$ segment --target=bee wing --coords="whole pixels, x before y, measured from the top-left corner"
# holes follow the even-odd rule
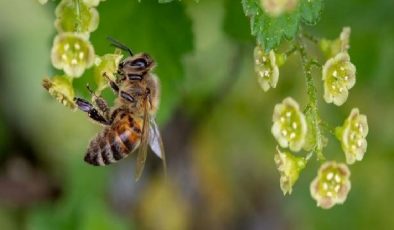
[[[152,150],[158,157],[162,159],[164,155],[164,150],[162,141],[159,129],[157,124],[154,118],[151,118],[150,121],[149,145]]]
[[[149,136],[149,115],[147,109],[148,104],[146,98],[143,103],[144,103],[144,112],[143,123],[141,141],[140,146],[138,152],[136,164],[136,169],[135,180],[138,181],[142,174],[144,168],[147,155]]]
[[[165,178],[167,173],[167,168],[165,154],[164,148],[162,140],[158,126],[154,118],[151,118],[150,121],[150,126],[149,143],[150,147],[155,154],[160,158],[161,158],[163,163],[163,167]]]

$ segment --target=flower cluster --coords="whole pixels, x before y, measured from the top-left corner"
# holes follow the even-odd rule
[[[307,132],[307,127],[305,117],[303,113],[300,110],[298,103],[292,98],[288,97],[289,98],[284,99],[282,103],[276,105],[274,109],[273,120],[273,125],[271,130],[273,135],[276,139],[281,147],[285,148],[289,147],[290,150],[296,152],[300,150],[303,146],[305,141],[305,137]]]
[[[317,91],[312,78],[312,66],[321,67],[321,71],[324,91],[323,97],[325,102],[340,106],[346,102],[350,89],[356,84],[356,67],[351,61],[348,53],[350,36],[351,31],[349,27],[344,27],[339,37],[335,40],[319,39],[304,33],[296,45],[290,46],[288,51],[282,53],[264,50],[260,45],[254,49],[254,59],[255,71],[258,77],[258,82],[265,92],[272,88],[276,88],[279,76],[279,68],[284,62],[287,56],[297,51],[300,53],[306,77],[307,93],[309,100],[302,113],[297,102],[290,96],[274,107],[273,122],[271,132],[281,148],[287,148],[291,151],[281,151],[277,146],[277,152],[274,157],[275,162],[280,175],[280,186],[284,195],[291,194],[294,185],[298,179],[301,172],[305,167],[310,157],[315,154],[318,160],[325,161],[323,151],[328,143],[328,139],[325,135],[325,131],[335,135],[340,142],[342,149],[345,154],[346,161],[349,165],[362,160],[368,147],[366,137],[368,133],[367,117],[359,113],[358,109],[354,108],[342,126],[336,128],[334,133],[332,128],[322,120],[318,112],[318,100]],[[317,202],[318,206],[327,209],[344,202],[350,189],[350,172],[347,165],[329,161],[322,164],[317,176],[310,185],[311,195]],[[286,7],[297,3],[299,1],[284,1],[262,0],[261,3],[266,13],[272,16],[276,16],[286,11]],[[309,57],[305,45],[302,41],[303,37],[317,43],[327,58],[325,63],[321,64],[314,59]],[[308,153],[304,156],[297,156],[291,152],[298,152],[302,149]]]
[[[368,129],[367,118],[365,115],[360,114],[358,108],[353,108],[349,116],[345,121],[344,125],[336,128],[336,134],[341,143],[342,148],[345,154],[347,164],[352,164],[356,161],[360,161],[362,160],[367,149],[367,144],[366,137],[368,133]]]
[[[54,97],[65,105],[71,108],[76,107],[72,101],[74,94],[72,87],[72,79],[77,78],[82,76],[85,70],[93,66],[95,59],[95,51],[89,39],[91,33],[97,29],[99,21],[99,14],[95,7],[99,4],[100,0],[61,0],[55,10],[56,19],[54,24],[58,33],[54,39],[51,51],[51,60],[53,67],[64,71],[65,76],[61,77],[56,76],[50,79],[44,80],[43,85],[49,92]],[[43,3],[46,1],[39,1]]]
[[[333,162],[325,162],[320,168],[317,176],[312,182],[310,186],[310,191],[313,198],[317,201],[317,205],[325,209],[328,209],[332,207],[336,204],[340,204],[344,203],[351,188],[351,184],[349,179],[350,175],[350,172],[346,164],[339,163]]]
[[[276,88],[277,83],[279,78],[279,70],[275,53],[272,49],[268,54],[266,53],[265,53],[263,48],[259,46],[256,46],[254,50],[255,70],[256,73],[258,78],[258,81],[260,85],[264,91],[268,91],[271,88]]]

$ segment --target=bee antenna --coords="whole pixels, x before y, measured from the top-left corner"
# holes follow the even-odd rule
[[[111,43],[111,45],[120,49],[124,51],[127,51],[132,57],[133,55],[132,50],[128,47],[115,39],[113,37],[109,36],[107,38]]]

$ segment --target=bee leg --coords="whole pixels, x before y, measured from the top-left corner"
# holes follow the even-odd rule
[[[102,113],[107,120],[109,120],[109,107],[107,103],[104,98],[100,97],[102,96],[97,96],[89,86],[88,84],[87,86],[86,86],[88,90],[92,97],[92,100],[94,103]]]
[[[125,100],[129,102],[134,102],[135,100],[133,96],[126,92],[122,91],[121,90],[120,95],[124,100]]]
[[[94,107],[91,103],[81,98],[74,98],[74,100],[80,110],[81,110],[88,113],[88,116],[95,121],[101,124],[106,125],[110,125],[110,122],[105,119]]]
[[[109,78],[106,72],[104,72],[103,76],[106,78],[109,83],[110,86],[115,93],[118,93],[119,91],[119,86],[113,81]]]

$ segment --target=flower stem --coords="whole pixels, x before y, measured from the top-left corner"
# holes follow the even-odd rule
[[[311,70],[314,64],[315,66],[317,62],[308,57],[308,55],[302,42],[302,39],[298,39],[298,43],[297,47],[300,54],[303,66],[305,76],[307,91],[308,96],[309,100],[307,107],[306,113],[312,117],[312,127],[309,127],[314,135],[315,141],[314,139],[315,144],[314,151],[316,154],[318,160],[324,160],[325,158],[322,151],[323,149],[323,141],[322,132],[319,125],[320,119],[317,106],[318,102],[317,97],[317,90],[314,83]]]
[[[78,0],[74,0],[74,4],[76,13],[76,20],[75,27],[76,32],[81,32],[81,22],[80,5],[80,1]]]

